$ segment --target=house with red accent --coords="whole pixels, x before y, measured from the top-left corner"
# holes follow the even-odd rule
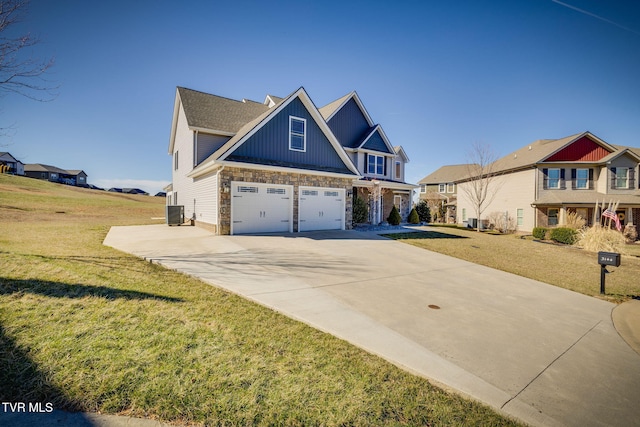
[[[530,231],[535,227],[551,227],[565,224],[568,213],[575,212],[591,224],[595,217],[598,222],[602,209],[595,210],[596,202],[618,202],[617,214],[622,224],[640,224],[640,148],[616,145],[606,142],[588,131],[558,139],[546,139],[533,142],[497,160],[491,167],[496,177],[489,185],[488,197],[489,203],[483,213],[484,218],[495,212],[505,213],[512,219],[519,231]],[[458,201],[457,222],[461,224],[470,223],[475,215],[474,204],[463,189],[472,184],[475,177],[461,177],[456,183],[458,187]]]

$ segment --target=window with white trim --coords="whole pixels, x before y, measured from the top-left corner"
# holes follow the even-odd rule
[[[395,177],[396,179],[400,179],[401,177],[401,162],[397,161],[395,163]]]
[[[447,186],[447,192],[449,193],[453,193],[455,189],[455,184],[451,183],[448,183]]]
[[[467,221],[467,215],[466,208],[462,208],[462,221]]]
[[[174,170],[178,170],[179,160],[179,153],[177,150],[174,154]]]
[[[517,226],[521,226],[523,225],[524,213],[524,209],[520,208],[518,208],[517,211]]]
[[[560,169],[556,168],[552,168],[554,169],[548,169],[547,184],[547,188],[552,189],[559,189],[560,187]]]
[[[290,116],[289,119],[289,149],[295,151],[306,151],[306,119]]]
[[[589,187],[589,169],[577,169],[576,172],[576,189],[588,189]]]
[[[616,188],[623,189],[628,189],[629,187],[629,168],[616,168],[616,179],[615,177]]]
[[[420,184],[420,193],[426,193],[427,191],[427,187],[426,189],[427,185],[425,184]]]
[[[438,192],[441,193],[445,193],[446,189],[446,184],[442,183],[444,184],[439,184],[438,188]]]
[[[368,166],[367,169],[369,174],[384,175],[384,157],[370,154],[367,157]]]

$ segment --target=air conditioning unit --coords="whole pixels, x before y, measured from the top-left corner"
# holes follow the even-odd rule
[[[166,221],[169,226],[176,225],[180,225],[184,223],[184,205],[167,205],[166,208]]]

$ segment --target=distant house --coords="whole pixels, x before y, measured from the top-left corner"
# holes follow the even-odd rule
[[[442,166],[434,172],[426,176],[417,183],[420,185],[419,196],[421,200],[438,200],[446,207],[447,215],[447,222],[455,222],[457,207],[457,188],[456,181],[468,175],[469,165],[464,164],[452,165]]]
[[[87,174],[81,170],[67,170],[59,168],[58,167],[44,164],[26,164],[24,167],[24,174],[29,177],[59,183],[75,186],[87,187]]]
[[[112,192],[114,192],[126,194],[148,195],[148,193],[143,190],[136,188],[117,188],[113,187],[115,188],[111,188],[107,191]]]
[[[24,164],[9,153],[7,152],[0,152],[0,173],[7,173],[17,175],[24,175]]]
[[[404,165],[409,159],[402,148],[391,145],[381,126],[372,121],[354,91],[318,110],[303,87],[284,98],[267,95],[265,101],[235,100],[179,87],[176,92],[168,153],[173,157],[172,185],[166,188],[168,204],[184,206],[185,217],[219,234],[236,234],[266,232],[289,232],[351,228],[353,199],[362,198],[369,206],[370,222],[383,222],[395,204],[405,220],[411,207],[411,192],[416,186],[404,182]]]
[[[514,221],[519,231],[530,231],[535,227],[551,227],[565,225],[568,213],[576,213],[590,224],[595,220],[599,221],[603,213],[602,202],[619,202],[616,212],[621,224],[640,224],[640,172],[640,148],[613,145],[588,132],[584,132],[563,138],[539,140],[528,144],[495,162],[492,170],[500,176],[489,186],[489,193],[495,193],[484,212],[485,217],[493,212],[507,213]],[[474,202],[461,190],[458,200],[458,223],[463,223],[475,215]],[[474,178],[463,178],[456,182],[459,188],[473,184]],[[596,201],[600,205],[596,212]]]

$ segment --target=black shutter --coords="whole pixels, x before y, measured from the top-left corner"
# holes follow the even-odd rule
[[[566,189],[565,174],[565,169],[563,168],[561,169],[560,170],[560,189]]]
[[[548,170],[549,169],[545,168],[543,170],[543,189],[548,189]]]
[[[365,174],[369,173],[369,154],[367,153],[365,153],[364,164],[365,164],[364,168],[364,172]]]
[[[572,168],[571,171],[572,189],[576,189],[577,183],[577,170],[574,168]]]
[[[633,168],[629,168],[629,178],[628,187],[629,189],[633,189],[635,186],[635,171]]]
[[[611,189],[615,189],[616,187],[616,168],[614,167],[612,167],[611,170],[612,175],[611,180]]]
[[[594,175],[593,169],[589,169],[589,180],[588,187],[589,189],[593,189],[594,187],[593,183]]]

